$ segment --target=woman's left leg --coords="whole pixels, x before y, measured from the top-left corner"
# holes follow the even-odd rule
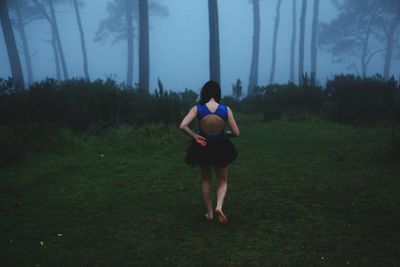
[[[212,171],[211,166],[200,166],[202,178],[202,189],[204,201],[206,205],[207,209],[207,215],[208,219],[212,219],[213,217],[213,212],[211,194],[212,191],[211,180]]]

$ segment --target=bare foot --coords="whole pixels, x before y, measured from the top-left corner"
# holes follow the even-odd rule
[[[215,212],[217,215],[220,222],[220,223],[225,224],[227,224],[227,218],[226,216],[221,209],[216,209]]]
[[[212,220],[213,218],[213,213],[211,212],[212,213],[208,212],[209,213],[205,214],[205,216],[208,220]]]

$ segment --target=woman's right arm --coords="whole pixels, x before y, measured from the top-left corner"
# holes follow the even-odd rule
[[[195,141],[201,145],[205,146],[207,144],[206,140],[207,139],[202,136],[195,133],[189,128],[189,126],[192,120],[196,117],[197,113],[197,108],[198,107],[194,106],[183,119],[180,125],[180,129],[186,133],[188,135],[192,137]]]
[[[239,129],[234,118],[233,113],[229,107],[227,107],[228,111],[228,123],[232,132],[233,137],[238,137],[239,135]]]

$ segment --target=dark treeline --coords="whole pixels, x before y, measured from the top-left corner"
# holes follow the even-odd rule
[[[33,144],[47,142],[62,129],[68,129],[74,132],[98,133],[110,128],[123,126],[138,127],[152,123],[171,124],[177,126],[187,112],[198,100],[199,95],[195,91],[187,89],[181,93],[164,89],[162,82],[158,81],[158,88],[152,94],[148,94],[137,88],[130,87],[126,88],[110,79],[91,81],[84,79],[74,79],[62,81],[48,79],[31,84],[28,90],[17,90],[11,80],[0,80],[0,147],[3,154],[2,158],[9,158],[8,153],[17,153]],[[394,78],[387,80],[378,75],[367,78],[351,75],[340,75],[328,81],[324,87],[314,85],[309,77],[303,77],[304,85],[300,87],[292,83],[280,85],[276,84],[256,88],[252,94],[242,98],[242,87],[240,79],[232,87],[232,95],[223,97],[222,103],[229,105],[235,112],[254,114],[264,113],[264,121],[279,119],[283,115],[296,117],[309,114],[338,122],[370,124],[384,121],[394,123],[400,122],[400,88]]]
[[[20,91],[12,84],[12,80],[0,80],[0,125],[13,127],[32,124],[49,125],[56,127],[66,127],[78,133],[93,128],[107,128],[126,124],[134,126],[138,126],[148,123],[161,123],[178,125],[189,109],[198,102],[199,94],[190,89],[180,92],[164,89],[162,82],[158,80],[158,89],[149,95],[136,87],[125,87],[123,84],[119,85],[112,79],[89,81],[83,78],[60,81],[53,79],[48,79],[31,84],[28,90]],[[349,123],[374,123],[382,121],[400,121],[400,93],[397,81],[393,78],[386,80],[380,75],[364,78],[352,75],[339,75],[328,81],[323,87],[314,85],[311,77],[303,76],[305,83],[301,87],[293,83],[283,84],[276,84],[256,87],[253,94],[242,97],[242,85],[240,79],[232,87],[232,94],[222,97],[222,103],[229,105],[234,111],[249,114],[264,113],[264,120],[278,119],[284,114],[313,114],[333,121]]]
[[[198,94],[191,90],[186,89],[179,93],[165,90],[161,81],[158,82],[158,89],[151,94],[135,88],[119,85],[111,79],[90,81],[82,78],[59,81],[55,79],[48,79],[31,84],[27,90],[19,90],[11,80],[0,80],[0,162],[14,159],[22,154],[25,150],[31,149],[57,146],[62,141],[65,130],[75,134],[85,132],[91,134],[98,134],[108,129],[122,126],[137,127],[154,123],[161,123],[166,126],[170,124],[178,124],[186,112],[196,101]]]
[[[292,117],[302,117],[309,114],[340,123],[347,123],[369,125],[381,122],[385,122],[396,123],[400,122],[400,89],[398,83],[393,77],[388,80],[378,74],[374,76],[364,78],[359,76],[342,74],[336,76],[332,79],[327,81],[325,86],[319,86],[314,84],[313,78],[306,75],[302,78],[304,82],[303,86],[299,86],[293,83],[283,84],[276,84],[256,87],[254,94],[248,95],[244,98],[235,97],[238,85],[233,85],[233,96],[226,96],[223,100],[235,110],[245,113],[264,113],[264,121],[279,119],[284,115]]]
[[[0,121],[0,125],[7,126],[19,126],[32,124],[49,125],[59,128],[65,127],[77,132],[81,132],[93,128],[99,129],[126,124],[137,126],[149,123],[177,124],[181,119],[183,115],[196,101],[198,94],[188,89],[180,93],[165,90],[161,81],[159,81],[159,88],[152,94],[148,94],[137,88],[130,87],[126,88],[110,79],[90,81],[83,79],[74,79],[59,81],[52,79],[47,79],[40,82],[36,82],[29,86],[29,90],[21,91],[12,86],[12,80],[1,80],[0,87],[0,109],[2,113]]]
[[[162,82],[158,80],[158,89],[151,94],[147,94],[136,87],[126,87],[122,84],[119,85],[112,79],[90,81],[83,79],[73,79],[62,81],[49,78],[40,82],[33,83],[28,90],[19,91],[11,80],[0,80],[0,125],[7,126],[14,126],[27,125],[32,123],[45,124],[50,124],[57,127],[66,127],[78,132],[84,131],[92,127],[110,127],[126,124],[138,126],[148,123],[178,124],[190,108],[197,103],[199,95],[194,91],[189,89],[179,92],[164,89]],[[239,79],[232,87],[232,94],[222,97],[222,103],[229,105],[234,110],[241,113],[252,114],[264,113],[264,120],[277,119],[283,114],[297,114],[308,113],[338,122],[355,123],[375,123],[381,121],[400,121],[400,94],[398,82],[393,77],[387,80],[380,75],[365,78],[353,75],[338,75],[323,86],[317,86],[313,84],[312,78],[304,75],[304,86],[299,86],[293,83],[283,84],[276,84],[256,87],[253,94],[242,97],[242,84]]]

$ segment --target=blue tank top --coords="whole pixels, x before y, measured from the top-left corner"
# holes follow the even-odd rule
[[[197,104],[197,118],[200,123],[201,118],[202,119],[206,116],[212,114],[212,115],[216,115],[218,116],[225,121],[227,121],[228,111],[227,106],[225,105],[219,104],[215,112],[211,112],[206,105]],[[209,135],[205,133],[200,129],[200,135],[204,136],[206,139],[211,140],[215,140],[227,138],[227,137],[224,132],[224,130],[218,133],[213,135]]]

